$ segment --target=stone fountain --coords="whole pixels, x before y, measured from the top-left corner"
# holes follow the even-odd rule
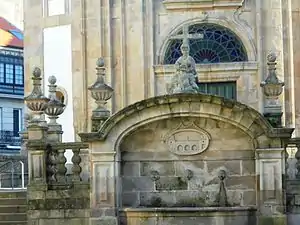
[[[226,162],[226,155],[211,155],[207,150],[210,146],[212,138],[216,139],[221,130],[214,127],[216,123],[213,119],[202,119],[194,117],[187,118],[174,118],[149,125],[136,131],[122,143],[121,148],[123,152],[121,157],[122,191],[122,196],[120,197],[121,219],[122,224],[131,225],[138,224],[165,225],[172,224],[239,225],[248,225],[256,224],[255,192],[254,161],[244,161],[231,155],[233,162]],[[182,94],[189,93],[199,95],[196,80],[196,71],[194,59],[189,54],[188,40],[184,40],[181,49],[184,55],[175,62],[176,71],[170,85],[169,93],[170,99],[173,94]],[[227,127],[227,144],[222,145],[231,150],[234,155],[234,139],[238,136],[245,138],[240,132],[234,131],[234,127]],[[252,169],[245,174],[239,172],[248,164]],[[246,155],[250,156],[253,152],[247,151]],[[250,148],[245,146],[239,150]],[[215,146],[214,148],[223,148],[220,146]],[[208,128],[208,132],[203,128]],[[243,191],[244,188],[249,192]]]

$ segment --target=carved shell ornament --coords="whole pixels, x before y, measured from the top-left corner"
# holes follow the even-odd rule
[[[194,155],[199,154],[206,150],[209,146],[210,141],[211,137],[210,137],[209,133],[198,127],[193,126],[195,127],[182,128],[176,129],[167,134],[164,138],[163,141],[168,147],[169,150],[173,153],[177,155]]]

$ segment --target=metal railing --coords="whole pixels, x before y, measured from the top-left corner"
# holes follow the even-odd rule
[[[21,139],[19,135],[20,134],[16,134],[12,131],[4,130],[0,130],[0,143],[1,145],[5,145],[20,146],[21,144]]]
[[[0,166],[0,191],[3,190],[11,190],[26,189],[27,187],[27,181],[28,179],[27,172],[25,169],[25,164],[24,162],[20,160],[16,160],[16,161],[11,160],[4,163],[4,164]]]

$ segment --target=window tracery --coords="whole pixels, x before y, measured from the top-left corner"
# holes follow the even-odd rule
[[[213,63],[232,62],[236,62],[247,61],[247,54],[244,46],[240,39],[231,31],[227,28],[216,24],[208,23],[202,23],[188,26],[188,35],[190,46],[190,55],[195,59],[196,63]],[[181,55],[180,47],[182,43],[183,35],[183,27],[175,35],[171,37],[164,57],[163,64],[174,64]]]

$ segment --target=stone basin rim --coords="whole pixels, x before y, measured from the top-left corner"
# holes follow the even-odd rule
[[[257,208],[253,207],[160,207],[154,208],[156,207],[148,208],[144,207],[146,208],[123,208],[118,211],[123,212],[228,212],[247,211],[257,211]]]

